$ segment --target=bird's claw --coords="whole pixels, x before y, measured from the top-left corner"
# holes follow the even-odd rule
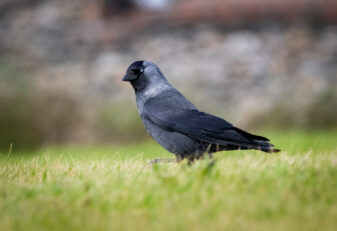
[[[150,165],[151,165],[163,162],[165,163],[169,163],[176,162],[176,160],[174,159],[159,159],[157,158],[152,160],[147,164]]]

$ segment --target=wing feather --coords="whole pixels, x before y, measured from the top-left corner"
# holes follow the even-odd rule
[[[271,151],[272,146],[265,137],[257,136],[244,131],[235,127],[228,122],[218,117],[193,109],[172,108],[167,105],[162,105],[157,102],[154,103],[150,100],[144,105],[145,109],[142,116],[146,117],[149,120],[166,130],[179,132],[187,136],[207,142],[224,146],[231,145],[252,149],[260,149],[266,151]]]

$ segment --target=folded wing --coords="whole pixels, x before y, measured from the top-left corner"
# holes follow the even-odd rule
[[[224,147],[228,146],[245,149],[256,149],[267,152],[275,152],[280,150],[272,149],[273,145],[269,143],[267,138],[251,134],[233,126],[233,125],[218,117],[193,109],[182,109],[169,107],[168,105],[161,105],[160,103],[149,100],[144,106],[144,111],[142,116],[164,129],[170,131],[175,131],[196,139],[213,144],[219,145]]]

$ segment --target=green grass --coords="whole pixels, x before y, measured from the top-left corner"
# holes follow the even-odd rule
[[[81,147],[47,147],[33,153],[15,152],[9,155],[3,152],[0,156],[0,230],[6,231],[15,230],[172,230],[315,230],[337,230],[337,131],[334,132],[295,132],[261,133],[271,138],[278,148],[285,150],[278,154],[272,155],[254,151],[224,152],[214,155],[217,160],[214,166],[209,160],[200,161],[190,167],[185,163],[179,164],[161,164],[151,167],[145,165],[153,157],[171,157],[168,153],[151,141],[142,144],[129,146]]]

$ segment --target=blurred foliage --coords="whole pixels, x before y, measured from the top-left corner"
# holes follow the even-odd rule
[[[43,139],[43,135],[37,122],[27,93],[31,90],[29,82],[26,78],[22,78],[23,72],[6,62],[2,60],[0,67],[0,141],[0,149],[6,149],[8,150],[11,144],[23,148],[33,148],[38,146]]]
[[[36,148],[45,143],[65,143],[74,141],[74,134],[76,134],[76,130],[84,123],[84,119],[79,109],[79,104],[75,102],[73,98],[65,95],[55,95],[49,94],[46,96],[40,96],[20,95],[21,94],[10,97],[0,97],[0,149],[8,149],[12,142],[15,148],[24,149]]]
[[[286,101],[292,99],[286,99],[286,97],[281,101],[277,103],[271,108],[269,112],[254,118],[251,123],[256,125],[258,127],[262,128],[283,129],[303,129],[307,130],[312,129],[320,130],[333,129],[337,128],[337,90],[329,89],[323,92],[316,98],[306,106],[300,105],[290,105],[292,104]]]
[[[307,109],[307,118],[305,126],[309,128],[313,128],[317,129],[324,128],[336,128],[337,126],[337,89],[329,89],[329,90],[321,94],[316,100],[311,103]]]
[[[122,141],[127,140],[128,142],[132,142],[141,140],[147,136],[145,129],[144,129],[135,106],[130,109],[130,102],[121,102],[119,103],[104,105],[104,107],[100,110],[97,124],[97,128],[103,137],[103,140],[107,141]]]
[[[33,112],[28,98],[17,96],[13,98],[0,98],[0,149],[8,149],[12,143],[17,148],[34,148],[43,142],[44,138],[43,133],[39,124],[35,117],[35,113]]]
[[[51,141],[54,143],[63,143],[68,141],[73,132],[72,130],[81,122],[83,118],[80,113],[79,108],[79,103],[72,97],[68,95],[50,92],[42,92],[35,89],[29,77],[23,70],[4,62],[0,64],[1,73],[0,71],[0,149],[8,150],[11,144],[17,149],[29,149],[36,148],[43,144]]]

